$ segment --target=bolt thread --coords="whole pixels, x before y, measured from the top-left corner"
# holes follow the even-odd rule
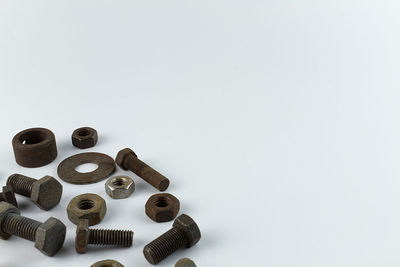
[[[149,263],[155,264],[161,261],[179,249],[185,247],[185,236],[179,229],[173,228],[168,231],[150,243],[145,246],[144,251],[145,257],[151,262]]]
[[[13,186],[12,187],[15,193],[29,197],[31,196],[31,193],[33,185],[37,180],[20,174],[14,174],[9,177],[7,181],[7,185]]]
[[[89,232],[89,237],[88,244],[101,245],[119,246],[126,247],[130,247],[132,244],[133,236],[133,232],[131,231],[116,230],[94,229],[90,229]]]
[[[38,228],[41,224],[40,222],[31,219],[17,214],[12,213],[8,213],[4,218],[1,226],[2,230],[3,231],[9,234],[15,235],[20,237],[31,241],[35,241],[35,235]]]

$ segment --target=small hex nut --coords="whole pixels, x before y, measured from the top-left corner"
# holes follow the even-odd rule
[[[87,219],[89,223],[89,226],[97,224],[102,221],[106,213],[107,208],[105,200],[96,194],[83,194],[73,198],[68,205],[67,209],[68,217],[74,224],[78,225],[81,219]]]
[[[9,203],[5,202],[0,202],[0,225],[2,225],[3,221],[3,220],[7,214],[12,213],[19,215],[20,215],[20,212],[16,207]],[[9,238],[11,235],[2,231],[1,226],[0,229],[0,238],[5,240]]]
[[[76,147],[83,149],[93,147],[95,146],[98,140],[98,136],[96,130],[90,127],[83,127],[76,129],[72,134],[71,139],[72,137],[72,144]]]
[[[55,218],[51,217],[47,221],[40,225],[36,232],[35,237],[35,247],[39,250],[44,254],[48,256],[52,256],[56,254],[63,246],[66,235],[66,226],[59,220]]]
[[[106,184],[105,185],[105,190],[108,195],[112,198],[115,199],[119,199],[128,198],[135,190],[135,184],[132,178],[131,178],[127,176],[116,176],[107,180]]]
[[[165,222],[173,220],[177,215],[179,211],[180,207],[180,203],[178,199],[174,196],[170,194],[166,193],[160,193],[154,195],[150,197],[146,203],[145,208],[145,212],[153,221],[158,222]]]
[[[124,265],[123,265],[117,261],[113,260],[105,260],[97,262],[90,266],[93,267],[124,267]]]
[[[195,263],[190,259],[188,258],[183,258],[179,260],[175,265],[175,267],[196,267]]]

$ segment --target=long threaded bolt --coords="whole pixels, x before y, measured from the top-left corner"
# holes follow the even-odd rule
[[[60,201],[62,194],[62,185],[54,178],[50,176],[46,176],[38,180],[33,178],[28,177],[20,174],[14,174],[9,177],[7,181],[7,185],[10,185],[13,189],[15,193],[28,197],[40,208],[44,210],[49,210],[57,205]]]
[[[133,233],[132,231],[100,229],[89,229],[89,223],[87,219],[83,219],[79,221],[77,227],[75,245],[76,251],[79,253],[86,253],[88,244],[99,245],[117,246],[124,247],[129,247],[132,245],[133,237]]]
[[[156,264],[158,263],[179,249],[184,248],[188,248],[193,246],[200,240],[201,236],[200,230],[194,220],[187,215],[183,214],[176,218],[173,224],[173,228],[168,231],[162,235],[145,246],[143,252],[146,259],[152,264]]]
[[[12,187],[10,186],[3,186],[3,190],[0,194],[0,201],[8,202],[16,207],[18,207],[14,192]]]
[[[64,243],[66,232],[66,227],[62,222],[57,219],[52,217],[43,223],[37,221],[20,215],[20,211],[10,203],[2,202],[0,204],[0,238],[4,239],[8,239],[12,234],[28,240],[35,242],[35,247],[45,255],[52,256],[60,250]]]
[[[115,162],[123,169],[126,170],[130,170],[160,191],[164,191],[168,188],[169,184],[169,179],[164,176],[152,168],[142,161],[138,159],[137,155],[129,148],[125,148],[118,152]]]

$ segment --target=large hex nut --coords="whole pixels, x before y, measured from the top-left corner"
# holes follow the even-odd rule
[[[150,197],[146,203],[145,208],[146,213],[153,221],[158,222],[165,222],[173,220],[177,215],[179,211],[180,207],[180,203],[178,199],[174,196],[170,194],[166,193],[160,193],[154,195]]]
[[[93,147],[95,146],[98,140],[98,137],[97,132],[95,129],[88,127],[83,127],[75,130],[71,136],[73,145],[78,148],[83,149]]]
[[[106,204],[105,200],[98,195],[94,194],[84,194],[77,196],[71,200],[67,208],[68,217],[74,224],[78,225],[80,219],[87,219],[90,226],[97,224],[102,221],[106,213],[107,207],[106,209]]]
[[[90,266],[93,267],[123,267],[125,266],[120,263],[114,260],[105,260],[97,262]]]
[[[120,199],[127,198],[134,192],[135,188],[135,184],[132,178],[131,178],[127,176],[116,176],[107,180],[107,181],[105,185],[105,190],[107,194],[111,197],[115,199]]]

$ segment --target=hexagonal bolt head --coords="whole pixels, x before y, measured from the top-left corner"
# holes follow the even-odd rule
[[[96,130],[90,127],[82,127],[77,129],[73,132],[73,133],[71,137],[73,145],[78,148],[83,149],[93,147],[95,146],[98,140],[98,135]]]
[[[119,167],[120,166],[123,170],[127,170],[127,168],[125,166],[125,159],[130,156],[137,158],[137,156],[131,149],[127,148],[126,148],[119,151],[115,160],[115,161]]]
[[[128,198],[135,190],[135,184],[132,178],[131,178],[127,176],[116,176],[107,180],[105,184],[105,190],[108,195],[112,198],[115,199],[119,199]]]
[[[188,258],[183,258],[179,260],[175,265],[175,267],[196,267],[195,263],[190,259]]]
[[[185,244],[187,247],[191,247],[195,245],[200,239],[201,238],[201,234],[200,230],[198,226],[192,218],[185,214],[183,214],[176,218],[176,219],[173,224],[173,227],[182,230],[186,235],[187,243]]]
[[[50,176],[45,176],[34,183],[32,187],[31,196],[31,200],[40,208],[44,210],[49,210],[56,206],[60,201],[62,194],[63,189],[61,184],[54,178]]]
[[[36,232],[35,239],[35,247],[43,253],[48,256],[52,256],[58,252],[62,247],[65,239],[66,233],[66,226],[62,222],[55,218],[51,217],[47,221],[40,225]]]
[[[3,201],[7,202],[15,206],[16,207],[18,207],[17,202],[15,196],[15,194],[12,187],[8,185],[7,186],[3,186],[3,192],[1,193]]]
[[[174,196],[170,194],[166,193],[160,193],[151,196],[148,200],[145,205],[145,212],[153,221],[158,222],[165,222],[173,220],[177,215],[179,211],[180,207],[180,203],[178,199]]]
[[[93,267],[123,267],[125,266],[120,263],[114,260],[105,260],[97,262],[90,266]]]
[[[84,220],[80,220],[77,226],[76,232],[75,245],[76,251],[79,253],[86,253],[88,244],[89,236],[89,223],[87,219],[82,219]]]
[[[0,238],[4,239],[4,240],[8,239],[11,235],[2,231],[1,226],[3,224],[3,220],[6,215],[10,213],[14,213],[20,215],[20,212],[16,207],[9,203],[5,202],[0,202]]]
[[[82,194],[72,199],[68,205],[67,209],[68,217],[74,224],[78,225],[81,219],[87,219],[89,222],[89,226],[94,225],[100,222],[104,218],[107,209],[105,200],[98,195],[94,194]]]

